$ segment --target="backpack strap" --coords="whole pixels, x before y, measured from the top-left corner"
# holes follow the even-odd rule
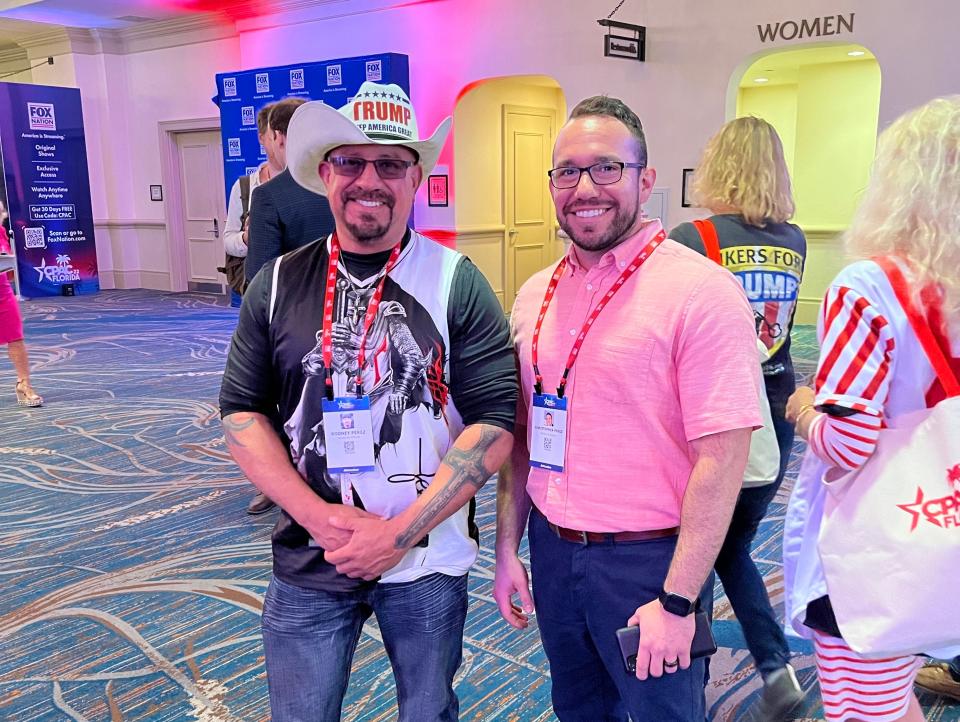
[[[909,321],[940,381],[947,397],[960,397],[960,383],[944,351],[937,342],[926,320],[921,316],[913,302],[907,283],[902,271],[895,261],[891,257],[873,258],[882,269],[890,282],[900,304],[908,317]]]
[[[697,228],[704,245],[707,257],[719,265],[723,265],[721,256],[718,236],[714,225],[710,219],[693,221],[694,226]]]
[[[242,175],[239,179],[242,208],[242,217],[245,217],[249,213],[250,195],[250,177],[247,175]]]

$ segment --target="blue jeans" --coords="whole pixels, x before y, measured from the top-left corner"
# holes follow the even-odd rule
[[[689,668],[641,682],[625,669],[615,632],[624,625],[638,607],[658,598],[678,539],[674,537],[641,542],[582,544],[559,539],[549,528],[543,515],[534,508],[530,516],[529,535],[533,592],[539,630],[550,667],[554,713],[561,722],[626,722],[628,713],[636,722],[668,720],[675,722],[703,722],[705,718],[704,659],[694,660]]]
[[[342,702],[346,691],[353,658],[364,621],[374,612],[396,680],[400,722],[456,722],[460,706],[452,685],[462,658],[462,638],[467,606],[467,578],[433,574],[408,583],[380,584],[354,592],[334,593],[298,587],[272,577],[264,602],[262,627],[270,702],[273,722],[335,722],[340,720]]]
[[[771,410],[781,458],[780,470],[776,482],[763,486],[743,489],[739,496],[728,532],[717,559],[715,569],[743,631],[745,640],[758,670],[763,678],[786,665],[790,658],[787,642],[781,625],[772,607],[762,578],[751,556],[751,547],[759,526],[784,477],[794,438],[794,426],[785,421],[785,406],[771,401]]]

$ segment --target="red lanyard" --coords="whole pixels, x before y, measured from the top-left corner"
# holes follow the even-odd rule
[[[333,396],[332,367],[333,347],[332,333],[334,304],[336,291],[337,274],[341,250],[337,234],[333,233],[331,244],[324,303],[322,342],[322,351],[326,380],[327,397],[332,400]],[[358,399],[363,395],[362,374],[366,359],[366,340],[375,318],[382,299],[386,278],[398,260],[402,244],[398,243],[394,248],[383,270],[378,284],[367,306],[364,322],[364,328],[360,343],[358,355],[358,367],[356,381],[356,391]]]
[[[572,347],[557,390],[557,397],[563,398],[569,374],[577,358],[586,336],[604,308],[625,283],[643,264],[666,238],[666,232],[661,230],[637,255],[623,271],[604,296],[590,313]],[[565,257],[558,265],[548,285],[534,331],[532,342],[532,359],[535,376],[535,391],[538,395],[543,394],[543,379],[538,366],[538,347],[541,328],[546,314],[567,265],[567,260]]]

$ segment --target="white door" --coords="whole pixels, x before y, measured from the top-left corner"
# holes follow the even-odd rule
[[[554,130],[554,113],[553,109],[504,106],[504,213],[506,229],[506,256],[505,309],[510,310],[521,286],[533,274],[549,265],[557,256],[553,236],[554,209],[548,186],[547,172],[550,168]]]
[[[225,293],[225,277],[216,269],[224,264],[223,226],[226,216],[224,190],[221,139],[218,131],[200,131],[175,134],[178,148],[184,225],[183,232],[187,247],[187,265],[188,287],[189,291]]]

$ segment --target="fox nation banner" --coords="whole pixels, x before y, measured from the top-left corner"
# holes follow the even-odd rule
[[[229,199],[231,188],[238,177],[252,172],[267,159],[258,141],[256,116],[262,106],[289,97],[301,97],[307,100],[319,100],[335,108],[345,106],[365,81],[399,85],[409,96],[409,64],[407,55],[386,53],[382,54],[305,63],[218,74],[216,78],[218,92],[213,101],[220,107],[224,165],[225,195]]]
[[[0,82],[0,146],[4,181],[10,228],[15,244],[20,294],[29,297],[98,292],[99,282],[80,91],[76,89]]]

